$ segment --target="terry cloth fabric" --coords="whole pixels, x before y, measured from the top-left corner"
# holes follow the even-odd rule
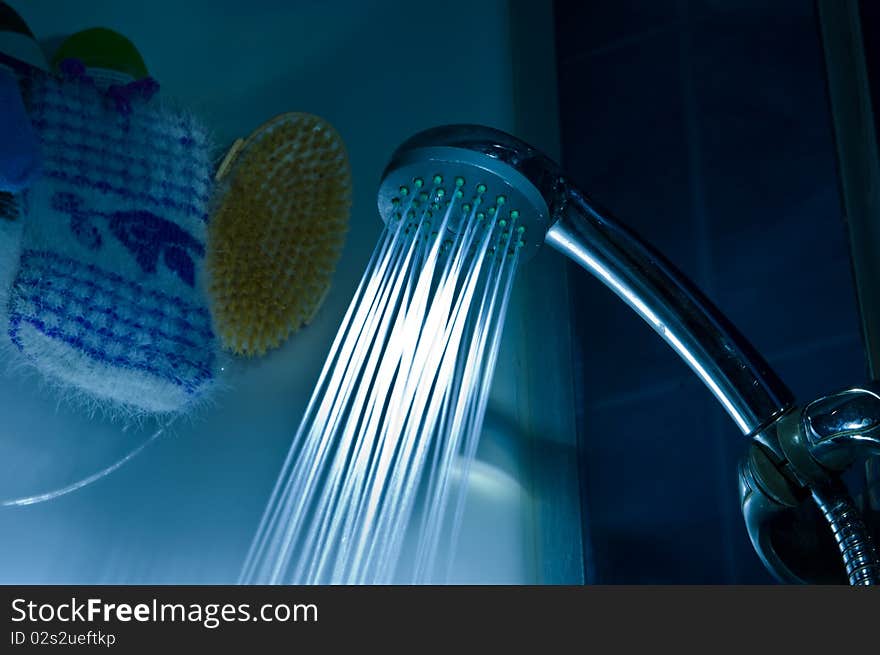
[[[17,78],[12,71],[4,67],[0,67],[0,127],[0,192],[18,193],[30,186],[39,174],[40,166],[40,152],[39,143],[27,114],[22,98]]]
[[[205,235],[212,169],[206,130],[193,117],[150,103],[142,92],[125,94],[125,102],[98,90],[87,76],[70,79],[41,76],[30,83],[29,104],[44,156],[44,173],[27,194],[19,267],[8,300],[8,338],[25,357],[51,381],[72,386],[107,409],[150,413],[181,411],[212,387],[217,363],[216,343],[202,285]]]

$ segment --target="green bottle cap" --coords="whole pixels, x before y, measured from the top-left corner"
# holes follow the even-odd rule
[[[131,81],[139,80],[149,76],[144,60],[134,44],[122,34],[106,28],[92,28],[75,33],[65,40],[54,54],[51,62],[53,69],[57,71],[61,62],[67,59],[79,59],[87,69],[114,72]]]

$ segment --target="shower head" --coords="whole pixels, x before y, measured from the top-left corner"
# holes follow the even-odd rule
[[[385,222],[400,214],[408,201],[420,206],[419,195],[425,204],[444,211],[457,197],[466,213],[479,203],[473,214],[498,215],[499,220],[514,218],[521,231],[521,261],[531,258],[543,244],[553,216],[558,212],[564,199],[561,173],[554,162],[530,145],[502,131],[478,125],[453,125],[433,128],[419,133],[404,142],[395,152],[383,175],[378,195],[379,212]],[[454,220],[451,229],[457,229]]]
[[[378,194],[379,213],[386,222],[406,211],[406,199],[415,193],[439,209],[453,190],[460,189],[459,202],[469,207],[472,199],[480,199],[488,212],[514,213],[524,231],[521,258],[528,259],[546,242],[593,273],[656,330],[699,376],[744,433],[756,436],[793,402],[790,392],[753,348],[685,276],[637,236],[600,210],[564,175],[559,165],[534,147],[500,130],[476,125],[448,125],[419,132],[397,148],[385,170]],[[439,203],[433,192],[441,190]]]
[[[753,347],[695,285],[647,243],[592,202],[552,160],[528,144],[502,131],[477,125],[451,125],[425,130],[408,139],[395,151],[383,175],[378,196],[379,212],[386,223],[402,217],[402,212],[441,211],[457,217],[446,225],[456,231],[467,216],[481,218],[473,203],[489,217],[501,212],[517,221],[521,235],[521,258],[531,257],[544,242],[572,259],[600,280],[658,333],[705,384],[744,435],[753,440],[749,457],[740,472],[741,502],[752,543],[766,566],[780,579],[791,582],[802,580],[789,565],[815,559],[814,551],[777,554],[771,522],[788,515],[793,505],[802,505],[810,486],[817,501],[835,532],[841,523],[830,508],[846,505],[827,501],[823,484],[805,485],[790,457],[797,432],[787,427],[797,412],[792,394]],[[880,405],[870,419],[880,426]]]

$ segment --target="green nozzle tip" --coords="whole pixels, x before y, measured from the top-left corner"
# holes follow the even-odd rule
[[[428,194],[425,192],[421,192],[418,197],[419,200],[422,201],[426,201],[428,198]]]
[[[510,218],[514,220],[518,219],[519,218],[519,214],[518,210],[512,210],[510,213]]]
[[[407,187],[405,186],[401,186],[399,189],[400,194],[404,196],[408,194],[409,191]]]
[[[517,229],[518,234],[523,235],[526,229],[525,226],[519,226]]]
[[[396,197],[395,197],[391,199],[391,204],[393,207],[397,207],[399,205],[400,201],[400,199]]]
[[[433,178],[433,182],[435,185],[439,185],[443,182],[443,178],[440,174],[436,174]]]
[[[492,215],[494,215],[495,211],[495,207],[491,207],[487,210],[487,214],[491,216]]]
[[[486,185],[481,183],[477,185],[476,190],[478,194],[480,194],[484,193],[487,189]]]
[[[455,193],[455,197],[458,198],[464,197],[463,196],[463,192],[461,189],[457,189]]]
[[[507,221],[505,219],[501,219],[499,222],[499,226],[503,228],[504,227],[507,225]]]
[[[413,183],[416,188],[420,188],[423,186],[424,182],[422,178],[418,177],[413,179]]]
[[[499,195],[496,199],[497,204],[500,205],[504,204],[507,198],[503,195]]]
[[[455,183],[456,187],[462,187],[465,183],[465,181],[463,177],[460,176],[455,178]]]
[[[478,212],[476,216],[477,220],[482,220],[485,218],[485,214],[482,212]]]
[[[436,193],[438,198],[442,198],[445,194],[445,190],[443,188],[439,188]]]
[[[466,203],[462,206],[463,211],[465,212],[469,212],[471,209],[471,205]]]

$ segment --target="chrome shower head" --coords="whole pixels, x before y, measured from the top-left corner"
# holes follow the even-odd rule
[[[478,125],[449,125],[421,131],[398,147],[385,170],[377,197],[380,214],[386,222],[400,213],[405,198],[416,192],[427,202],[435,200],[430,193],[439,188],[446,199],[452,189],[462,188],[461,203],[482,195],[486,200],[487,211],[515,212],[524,230],[522,259],[528,259],[546,242],[594,274],[658,332],[699,376],[745,434],[756,435],[791,404],[792,395],[752,347],[694,285],[645,242],[597,208],[564,175],[559,165],[534,147],[502,131]]]
[[[769,540],[771,519],[792,509],[771,492],[791,487],[792,503],[802,501],[805,492],[800,480],[792,475],[791,449],[786,430],[797,410],[792,394],[753,347],[695,285],[647,243],[595,205],[562,172],[559,166],[532,146],[502,131],[477,125],[452,125],[425,130],[407,140],[395,152],[383,175],[378,200],[380,214],[387,223],[401,214],[413,193],[436,208],[457,209],[454,203],[441,200],[450,197],[472,208],[471,202],[485,202],[486,212],[515,212],[518,226],[523,227],[521,259],[530,257],[546,242],[590,272],[638,314],[658,333],[699,377],[744,434],[753,440],[750,456],[740,473],[742,505],[752,543],[767,567],[783,580],[794,581],[799,579],[787,562],[809,560],[813,552],[779,555]],[[825,496],[823,510],[833,528],[840,522],[832,510],[846,505],[837,495]],[[477,215],[475,211],[457,213],[458,220],[446,224],[455,231],[465,216]],[[826,492],[815,485],[814,495]],[[873,422],[880,426],[880,413]]]
[[[478,202],[477,212],[491,216],[497,213],[501,219],[514,218],[521,229],[522,252],[519,259],[526,260],[532,257],[544,242],[547,231],[564,198],[561,187],[562,177],[556,164],[527,143],[496,129],[475,125],[453,125],[434,128],[421,132],[404,142],[395,152],[383,175],[378,195],[379,212],[385,222],[400,214],[409,197],[421,195],[422,201],[443,210],[457,197],[466,214]]]

